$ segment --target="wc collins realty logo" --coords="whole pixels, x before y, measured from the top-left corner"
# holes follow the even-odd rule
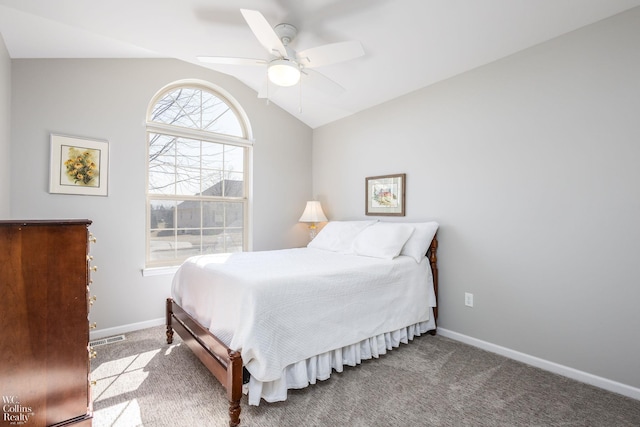
[[[32,407],[21,404],[18,396],[8,395],[2,395],[2,425],[23,425],[27,423],[30,417],[34,415]]]

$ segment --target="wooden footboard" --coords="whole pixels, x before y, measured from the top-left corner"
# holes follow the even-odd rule
[[[243,364],[240,353],[232,350],[183,310],[171,297],[166,300],[166,331],[167,343],[172,344],[174,329],[193,352],[226,389],[229,402],[229,426],[234,427],[240,425],[240,401],[242,396],[243,374]]]

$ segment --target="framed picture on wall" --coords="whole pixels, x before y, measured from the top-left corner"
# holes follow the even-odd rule
[[[390,175],[369,177],[365,178],[366,204],[365,214],[373,216],[405,216],[405,198],[406,174],[397,174],[395,175]]]
[[[52,134],[50,140],[50,185],[49,192],[55,194],[68,194],[85,195],[108,196],[109,146],[107,141],[98,140]]]

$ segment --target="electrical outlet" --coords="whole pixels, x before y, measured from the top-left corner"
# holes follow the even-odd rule
[[[473,307],[473,294],[471,293],[466,293],[465,291],[465,306],[472,307]]]

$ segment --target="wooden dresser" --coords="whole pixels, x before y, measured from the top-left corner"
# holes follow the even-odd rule
[[[80,427],[91,426],[92,408],[89,377],[90,371],[89,327],[88,316],[90,301],[88,295],[91,271],[89,249],[89,220],[59,220],[35,221],[0,221],[0,395],[2,402],[0,409],[0,426],[67,426]]]

